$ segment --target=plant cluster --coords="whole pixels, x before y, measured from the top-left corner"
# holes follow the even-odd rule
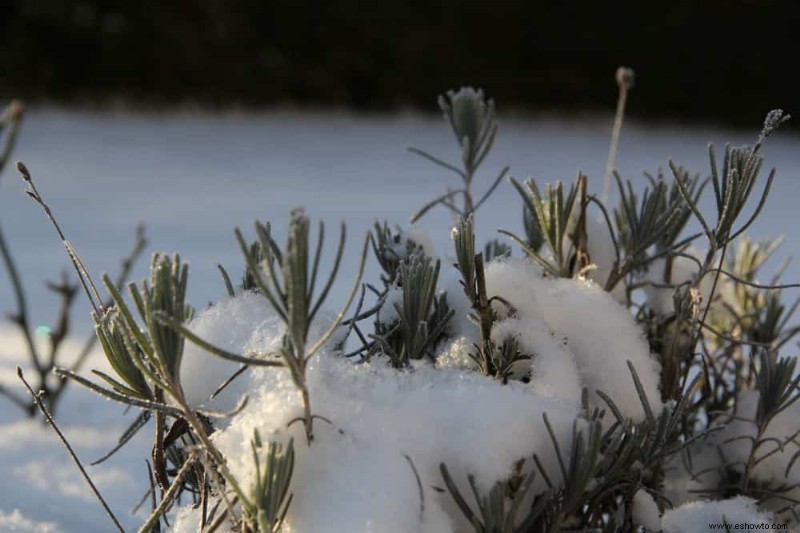
[[[795,286],[757,282],[765,261],[776,251],[777,243],[753,243],[744,235],[765,205],[776,172],[760,186],[761,148],[767,137],[788,117],[778,110],[769,114],[754,145],[727,149],[720,165],[713,147],[709,149],[710,177],[703,179],[670,162],[671,177],[648,175],[644,189],[614,173],[618,195],[616,206],[590,193],[588,176],[580,175],[569,185],[509,180],[521,197],[522,235],[505,231],[526,259],[514,259],[511,246],[495,241],[478,248],[474,231],[480,208],[509,172],[505,167],[477,200],[473,194],[479,171],[494,142],[498,127],[493,104],[478,90],[467,88],[440,97],[440,105],[460,149],[460,163],[454,164],[420,150],[413,151],[460,177],[464,185],[427,202],[412,220],[441,205],[454,215],[452,265],[443,265],[414,233],[377,222],[364,244],[356,282],[342,310],[324,324],[322,335],[311,337],[345,252],[344,224],[329,275],[321,282],[324,227],[320,222],[316,246],[310,244],[311,223],[302,210],[291,211],[286,244],[274,240],[269,224],[257,223],[255,243],[235,232],[247,269],[239,288],[220,267],[229,297],[248,291],[260,293],[284,326],[280,342],[269,352],[232,353],[208,342],[187,326],[193,311],[186,303],[188,270],[179,256],[154,255],[149,281],[128,284],[131,307],[110,277],[102,277],[111,300],[103,301],[75,251],[64,236],[24,165],[18,166],[32,198],[46,210],[66,247],[91,305],[98,340],[116,375],[96,374],[106,383],[99,385],[69,369],[55,368],[58,377],[73,379],[108,398],[133,406],[156,419],[152,461],[154,509],[141,531],[157,531],[182,492],[190,494],[201,512],[201,530],[279,531],[293,503],[293,475],[300,460],[289,428],[265,441],[257,430],[250,441],[252,484],[237,476],[212,437],[220,419],[240,413],[247,398],[231,413],[218,413],[188,403],[179,375],[185,341],[242,366],[236,374],[221,377],[218,392],[249,367],[268,367],[265,372],[288,372],[301,400],[302,413],[287,424],[301,423],[307,449],[316,446],[314,421],[336,425],[336,418],[318,414],[308,373],[315,357],[348,357],[354,365],[380,365],[382,360],[399,373],[442,367],[443,349],[466,328],[473,332],[459,348],[460,371],[480,374],[506,388],[535,383],[547,357],[510,323],[534,320],[487,281],[487,268],[519,260],[537,267],[537,278],[563,287],[588,283],[605,305],[622,306],[647,342],[658,387],[648,388],[650,370],[636,366],[630,353],[596,354],[625,362],[641,411],[635,415],[620,403],[619,392],[583,386],[569,438],[563,439],[545,412],[538,429],[548,435],[549,450],[534,447],[510,466],[511,475],[486,487],[472,473],[441,461],[435,489],[454,506],[464,524],[478,532],[627,531],[658,528],[642,507],[655,508],[655,521],[697,494],[711,501],[747,496],[785,522],[798,519],[800,487],[797,401],[800,397],[796,358],[779,353],[800,331],[791,321],[799,301],[785,305],[782,290]],[[360,282],[369,247],[382,270],[378,286]],[[460,291],[446,290],[441,284],[441,269],[453,267],[459,275]],[[717,211],[704,215],[698,206],[704,191],[712,191]],[[406,456],[419,485],[423,513],[427,488],[410,455]],[[630,89],[632,72],[619,77],[621,92]],[[368,289],[376,299],[371,309],[362,309]],[[350,318],[344,317],[360,288],[361,296]],[[692,219],[702,230],[686,235]],[[554,452],[555,463],[543,458]]]

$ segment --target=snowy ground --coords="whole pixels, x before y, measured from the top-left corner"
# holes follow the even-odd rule
[[[352,118],[345,115],[151,116],[119,114],[98,115],[51,110],[32,110],[26,118],[16,156],[27,163],[39,187],[92,273],[113,272],[132,241],[134,225],[146,219],[151,251],[180,251],[192,264],[188,295],[198,309],[224,293],[215,265],[221,261],[237,279],[243,266],[232,235],[234,226],[250,229],[253,219],[271,220],[281,236],[290,206],[303,205],[314,219],[322,218],[332,224],[343,218],[349,223],[351,251],[376,217],[403,224],[410,213],[447,186],[456,186],[455,178],[404,150],[408,145],[423,148],[448,160],[457,160],[456,147],[442,121],[413,116]],[[38,423],[22,419],[12,404],[0,399],[0,531],[87,531],[108,523],[50,430]],[[534,177],[541,181],[572,180],[579,169],[589,175],[592,190],[600,190],[608,140],[608,121],[513,120],[503,119],[495,150],[477,179],[479,191],[507,163],[516,178]],[[67,264],[64,252],[40,211],[22,193],[22,184],[10,170],[0,178],[0,220],[24,277],[35,324],[49,324],[55,311],[41,281],[54,278]],[[670,157],[694,171],[705,173],[708,167],[705,147],[708,141],[742,143],[751,141],[757,132],[728,132],[710,129],[650,128],[633,124],[623,132],[619,166],[624,177],[640,179],[642,170],[654,171]],[[797,218],[795,206],[800,193],[800,136],[780,131],[764,150],[768,165],[779,169],[770,203],[751,233],[757,237],[786,234],[784,253],[791,254],[800,247],[800,237],[792,231]],[[59,419],[83,460],[91,461],[110,448],[133,415],[74,386],[60,408]],[[147,487],[143,460],[149,456],[150,432],[146,429],[138,439],[104,465],[89,470],[127,528],[136,526],[138,518],[127,516]],[[509,186],[503,186],[478,214],[479,237],[489,238],[496,228],[520,230],[520,202]],[[6,327],[0,331],[0,383],[16,386],[15,365],[24,363],[21,341]],[[449,221],[445,213],[435,213],[424,222],[443,256],[449,249]],[[0,282],[0,310],[13,310],[13,300],[4,276]],[[88,333],[87,305],[78,302],[75,328]],[[351,280],[344,275],[330,301],[340,301]],[[787,280],[800,281],[800,266],[788,269]],[[356,259],[352,253],[342,272],[352,274]],[[141,262],[135,277],[143,276],[147,261]],[[103,365],[99,357],[91,367]]]

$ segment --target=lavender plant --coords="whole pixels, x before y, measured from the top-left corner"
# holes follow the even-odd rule
[[[721,168],[710,149],[710,177],[704,180],[671,162],[672,181],[657,173],[640,191],[614,169],[625,98],[632,84],[632,70],[619,73],[620,102],[608,162],[607,179],[615,178],[619,197],[615,206],[590,192],[589,177],[581,174],[571,185],[510,181],[522,199],[523,234],[501,231],[522,249],[524,259],[514,258],[512,246],[495,240],[476,244],[475,213],[503,180],[505,168],[476,202],[473,192],[478,170],[491,150],[498,127],[493,103],[471,87],[447,93],[439,102],[461,153],[459,166],[419,150],[411,150],[460,176],[464,185],[425,204],[413,221],[440,204],[455,214],[452,264],[434,257],[413,233],[378,222],[362,248],[358,275],[344,307],[315,340],[311,337],[344,256],[344,225],[328,276],[321,281],[324,226],[320,224],[316,246],[311,245],[309,220],[301,210],[291,211],[285,246],[274,239],[269,225],[257,223],[255,243],[235,232],[248,269],[238,289],[220,266],[229,299],[257,292],[281,322],[280,340],[267,350],[236,354],[210,343],[188,325],[187,269],[178,256],[154,255],[149,282],[129,285],[133,311],[109,277],[102,278],[112,302],[106,305],[23,165],[20,169],[33,199],[45,209],[67,248],[87,297],[93,302],[98,339],[116,375],[97,374],[108,386],[101,386],[70,370],[56,371],[103,395],[156,416],[153,473],[160,497],[142,530],[153,531],[171,514],[182,491],[194,495],[201,531],[274,532],[311,521],[318,509],[345,508],[337,518],[350,520],[349,506],[363,500],[364,523],[388,526],[371,520],[374,507],[389,506],[421,528],[444,516],[458,530],[482,532],[654,531],[694,493],[709,501],[748,497],[780,522],[799,521],[800,492],[797,400],[800,393],[795,357],[781,354],[800,331],[791,321],[799,303],[783,304],[783,291],[797,286],[756,281],[776,243],[753,244],[744,234],[764,208],[775,174],[773,170],[757,195],[763,141],[788,117],[778,111],[770,113],[753,147],[727,148]],[[232,413],[217,413],[188,403],[180,372],[185,341],[241,366],[234,376],[218,376],[221,388],[250,367],[263,367],[268,393],[253,391],[257,402],[286,402],[245,411],[246,396]],[[585,334],[588,307],[617,319],[621,341]],[[357,492],[320,489],[361,468],[380,470],[375,476],[359,479]],[[360,282],[370,244],[380,273],[375,285]],[[241,439],[241,427],[247,428],[247,463],[232,454],[228,435]],[[717,213],[704,214],[698,205],[709,183]],[[461,284],[456,292],[441,282],[444,268],[453,268]],[[295,451],[293,425],[301,422],[307,447]],[[276,400],[286,382],[296,391],[295,400]],[[415,486],[419,505],[393,490]],[[241,415],[246,422],[226,428],[216,420]],[[362,296],[351,318],[343,319],[360,287]],[[315,496],[326,501],[302,501],[302,512],[293,515],[293,502]],[[367,311],[362,308],[368,288],[377,301]],[[337,431],[315,431],[314,420],[322,420]],[[692,218],[703,231],[686,235]],[[270,441],[262,441],[261,424],[270,428]],[[385,490],[392,504],[377,498]]]

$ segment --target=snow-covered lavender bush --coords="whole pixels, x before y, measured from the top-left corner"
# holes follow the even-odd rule
[[[188,273],[178,257],[155,256],[150,281],[130,286],[131,304],[108,278],[103,279],[112,301],[104,304],[76,255],[72,260],[95,307],[94,318],[100,342],[117,375],[102,375],[102,386],[66,369],[57,372],[156,418],[153,458],[155,507],[141,531],[177,531],[408,532],[707,531],[710,523],[798,524],[800,440],[799,381],[795,358],[780,352],[798,333],[791,320],[798,303],[786,306],[778,279],[760,284],[761,268],[777,246],[749,241],[744,233],[765,205],[775,171],[762,184],[760,147],[787,116],[772,111],[753,147],[727,148],[721,164],[710,149],[710,177],[702,179],[671,163],[671,177],[651,176],[639,191],[616,174],[617,205],[589,193],[589,179],[581,174],[572,184],[510,181],[522,198],[523,233],[504,232],[518,248],[494,240],[479,248],[475,235],[482,205],[508,174],[506,167],[477,198],[474,190],[498,129],[493,104],[478,90],[463,88],[439,99],[461,155],[457,165],[418,149],[411,150],[461,178],[462,185],[423,205],[413,220],[440,206],[454,213],[453,249],[437,255],[423,231],[378,221],[361,250],[361,265],[348,300],[335,314],[324,305],[346,248],[343,226],[333,265],[323,266],[324,225],[312,245],[310,220],[302,210],[291,211],[288,237],[282,245],[266,224],[257,223],[255,241],[235,232],[248,267],[238,287],[222,269],[228,295],[194,317],[186,303]],[[369,249],[383,272],[374,283],[360,280]],[[701,195],[713,193],[717,211],[703,214],[697,206]],[[26,168],[20,167],[33,199],[46,206]],[[632,72],[618,78],[622,92],[631,88]]]

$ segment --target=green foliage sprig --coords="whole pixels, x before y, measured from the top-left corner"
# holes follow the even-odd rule
[[[279,532],[292,499],[289,490],[294,468],[295,458],[293,439],[285,447],[275,442],[269,442],[266,452],[266,460],[262,463],[261,457],[263,444],[257,429],[251,442],[251,447],[255,472],[255,480],[250,493],[252,497],[242,503],[245,514],[244,525],[253,531],[266,532]]]
[[[504,168],[477,202],[473,195],[473,182],[476,172],[487,156],[493,146],[498,127],[496,120],[494,101],[486,100],[482,90],[477,90],[471,87],[463,87],[457,91],[448,91],[446,95],[439,97],[439,104],[461,150],[461,167],[449,163],[424,151],[414,148],[409,150],[456,174],[461,178],[463,186],[458,189],[450,190],[426,204],[411,217],[411,223],[416,222],[435,206],[441,205],[447,208],[457,217],[465,218],[471,215],[492,195],[508,172],[508,167]],[[457,198],[461,198],[460,205]]]
[[[510,181],[522,198],[524,203],[525,212],[533,215],[525,215],[527,239],[523,239],[508,231],[501,231],[519,244],[529,257],[541,265],[549,275],[556,277],[571,277],[580,270],[576,265],[576,254],[586,255],[585,242],[581,238],[585,232],[586,189],[587,183],[586,177],[581,174],[565,195],[563,183],[558,182],[553,186],[547,184],[542,195],[534,179],[529,179],[523,185],[511,177]],[[541,242],[546,246],[551,257],[546,257],[540,253]]]
[[[305,374],[308,362],[333,334],[339,326],[357,291],[364,267],[369,239],[365,239],[356,281],[345,305],[331,325],[311,346],[307,346],[309,330],[333,284],[343,256],[346,237],[346,225],[342,224],[333,266],[319,294],[315,293],[324,241],[324,225],[320,223],[317,244],[312,256],[309,239],[310,223],[302,210],[293,210],[290,215],[288,236],[285,248],[281,251],[278,245],[271,235],[269,226],[256,223],[257,249],[248,245],[240,230],[236,230],[236,237],[247,264],[248,271],[261,295],[265,297],[286,326],[286,332],[279,353],[285,366],[290,370],[293,381],[300,392],[303,403],[303,415],[300,419],[304,424],[308,444],[313,440],[313,416]]]
[[[497,303],[514,313],[509,303],[496,296],[488,297],[485,280],[484,255],[476,252],[473,218],[469,217],[452,230],[451,234],[455,247],[457,261],[455,265],[461,275],[461,284],[472,309],[472,313],[469,318],[478,326],[480,333],[480,344],[475,346],[475,353],[469,354],[482,374],[500,378],[506,383],[512,374],[517,363],[531,359],[530,355],[521,353],[516,338],[508,338],[499,343],[492,340],[492,330],[497,320],[497,313],[492,304]]]
[[[395,368],[406,368],[412,360],[432,358],[433,351],[443,336],[454,311],[448,308],[445,293],[436,294],[440,268],[439,261],[433,262],[429,257],[422,255],[412,255],[408,260],[401,262],[397,272],[401,284],[402,300],[398,302],[392,302],[397,318],[391,321],[379,318],[373,338],[376,342],[368,355],[383,354],[387,355]]]

